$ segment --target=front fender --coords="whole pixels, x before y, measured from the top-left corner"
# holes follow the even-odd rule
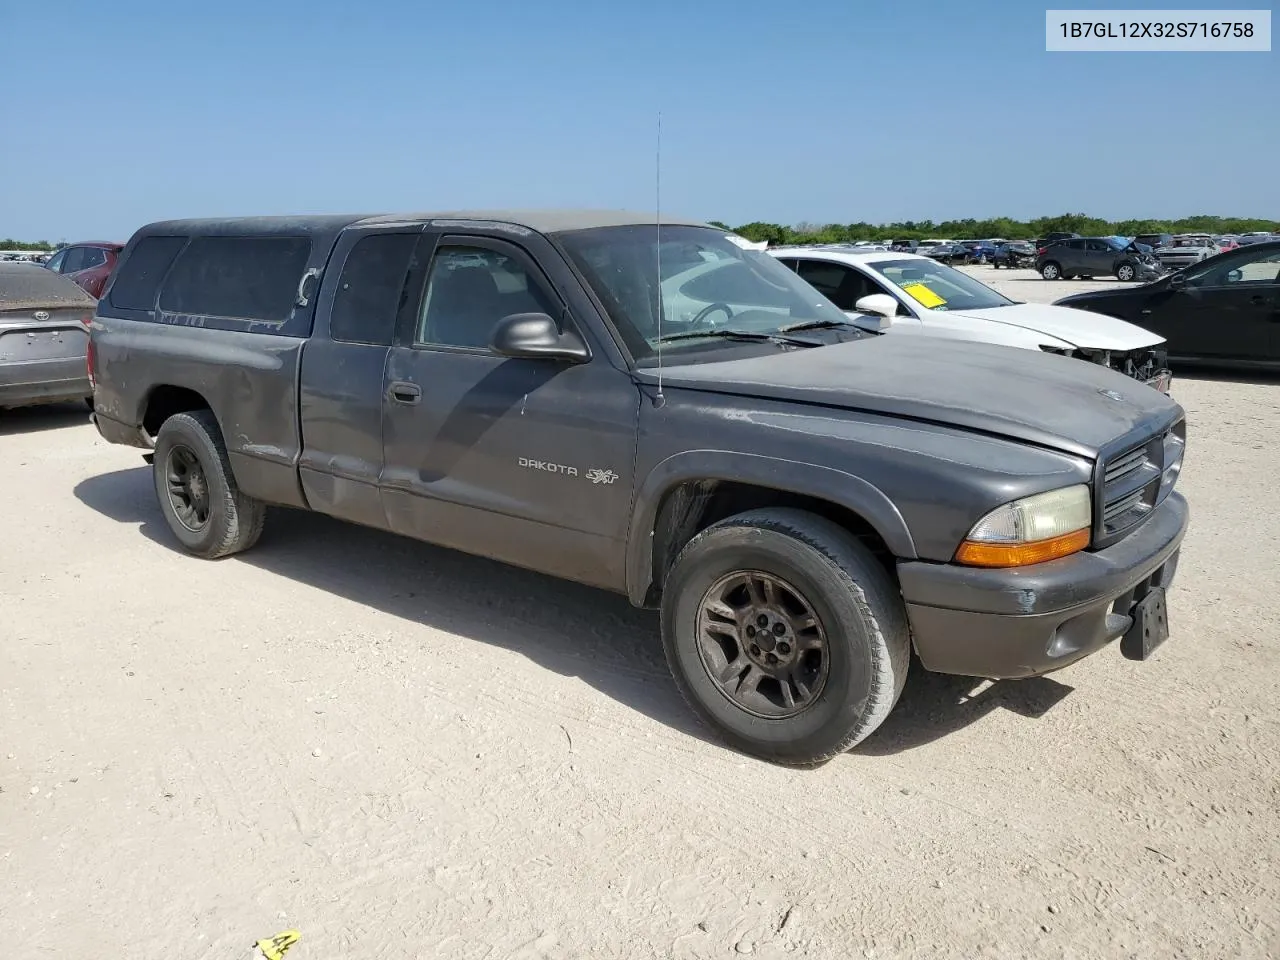
[[[811,463],[727,450],[703,449],[680,452],[656,464],[637,488],[635,506],[627,541],[626,574],[627,592],[633,604],[642,605],[652,583],[654,528],[659,508],[667,493],[684,482],[700,480],[716,480],[751,484],[790,493],[818,498],[854,511],[871,525],[898,559],[916,558],[916,549],[908,528],[896,505],[876,487],[851,473]]]

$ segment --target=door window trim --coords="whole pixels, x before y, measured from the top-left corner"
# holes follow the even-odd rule
[[[1186,286],[1198,290],[1232,290],[1247,289],[1255,289],[1259,286],[1277,286],[1280,281],[1280,260],[1276,260],[1277,276],[1269,281],[1247,281],[1208,283],[1199,282],[1201,279],[1220,272],[1223,277],[1232,270],[1265,258],[1247,246],[1217,256],[1213,256],[1181,268]],[[1265,253],[1275,256],[1280,255],[1280,251],[1272,250]],[[1246,251],[1252,252],[1253,256],[1245,255]],[[1192,271],[1198,271],[1193,276]]]
[[[440,251],[447,247],[473,247],[494,252],[515,260],[524,270],[530,282],[536,284],[540,292],[555,312],[553,316],[562,331],[568,328],[578,332],[566,305],[534,257],[518,244],[484,234],[466,234],[450,233],[442,231],[425,231],[417,256],[423,263],[411,264],[408,281],[417,292],[405,298],[405,307],[398,319],[392,346],[432,352],[499,357],[489,346],[477,347],[422,342],[418,340],[418,331],[433,269]],[[430,255],[422,258],[427,249]]]

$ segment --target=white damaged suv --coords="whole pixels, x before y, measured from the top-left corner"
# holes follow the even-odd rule
[[[819,247],[781,247],[768,251],[839,307],[861,328],[891,334],[916,333],[935,337],[985,342],[1067,355],[1106,365],[1167,393],[1171,377],[1167,367],[1164,338],[1125,321],[1082,310],[1014,301],[958,270],[922,256],[896,252],[859,252]]]

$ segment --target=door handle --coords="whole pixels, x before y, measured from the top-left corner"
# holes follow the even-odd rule
[[[421,388],[411,382],[401,381],[391,382],[389,389],[389,396],[393,401],[408,405],[415,405],[421,400]]]

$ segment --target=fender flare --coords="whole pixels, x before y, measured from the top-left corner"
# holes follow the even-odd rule
[[[727,450],[701,449],[678,453],[658,463],[637,487],[626,549],[626,582],[628,595],[634,605],[642,605],[652,583],[654,527],[658,511],[668,492],[683,483],[701,480],[715,480],[744,483],[828,501],[857,513],[876,531],[897,559],[913,559],[917,556],[913,538],[897,506],[877,487],[857,476],[834,468],[806,462]]]

